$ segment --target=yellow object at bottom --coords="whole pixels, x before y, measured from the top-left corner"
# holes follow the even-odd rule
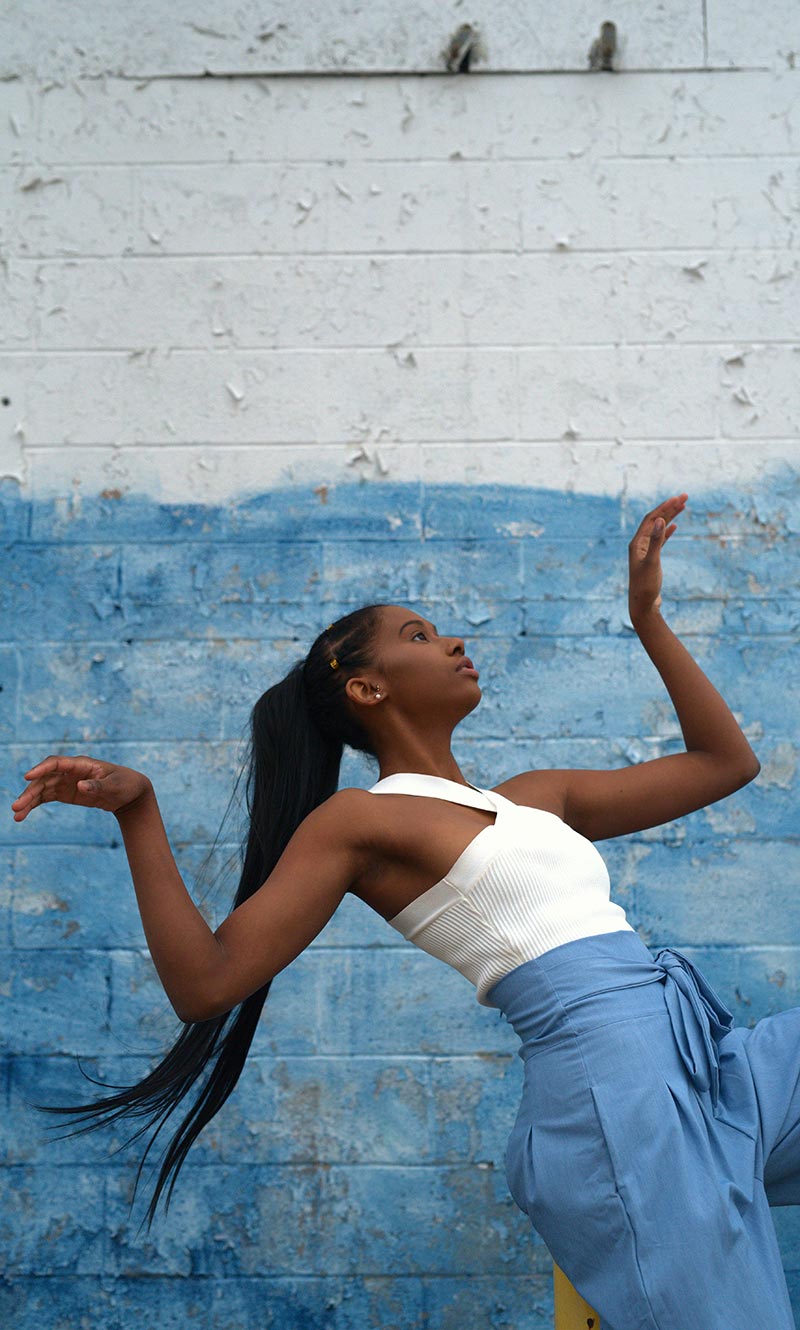
[[[601,1330],[600,1318],[575,1289],[559,1266],[554,1261],[553,1266],[554,1293],[555,1330]]]

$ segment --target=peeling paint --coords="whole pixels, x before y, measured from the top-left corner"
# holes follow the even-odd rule
[[[211,839],[253,690],[342,608],[370,588],[454,614],[483,644],[487,701],[463,754],[495,769],[635,764],[681,747],[673,711],[626,618],[619,549],[644,503],[679,470],[697,512],[665,562],[667,614],[734,706],[763,764],[755,783],[704,811],[604,846],[615,890],[647,944],[681,943],[706,954],[747,1019],[799,1002],[795,859],[797,750],[790,676],[797,604],[796,286],[790,162],[799,136],[793,84],[764,69],[736,70],[772,52],[775,27],[735,6],[712,23],[709,65],[697,66],[697,30],[643,11],[624,33],[626,74],[584,82],[586,32],[555,36],[558,15],[490,28],[482,68],[461,43],[443,71],[441,12],[357,44],[377,10],[295,26],[196,12],[175,48],[166,29],[127,28],[128,10],[78,14],[76,31],[38,43],[42,76],[3,86],[15,214],[2,259],[9,383],[2,500],[20,579],[5,588],[0,732],[14,777],[34,744],[90,747],[156,769],[186,882]],[[32,1139],[28,1101],[77,1093],[73,1059],[121,1084],[174,1027],[142,942],[122,849],[102,820],[48,808],[21,853],[4,848],[0,925],[11,931],[15,974],[2,983],[14,1076],[5,1120],[25,1154],[7,1216],[38,1325],[76,1316],[185,1324],[314,1324],[327,1306],[341,1330],[371,1325],[520,1325],[553,1317],[546,1253],[502,1190],[502,1149],[519,1094],[512,1046],[430,958],[409,954],[352,899],[274,987],[241,1086],[194,1151],[169,1220],[143,1248],[126,1216],[132,1173],[97,1140],[67,1143],[57,1158]],[[372,54],[438,77],[361,78]],[[276,72],[336,72],[337,79],[265,76],[265,57]],[[42,634],[14,594],[36,595]],[[204,77],[220,58],[242,78]],[[519,65],[526,77],[469,79]],[[104,1301],[109,1261],[115,1270],[115,1307]],[[166,713],[162,680],[182,680]],[[54,1209],[68,1179],[70,1214]]]

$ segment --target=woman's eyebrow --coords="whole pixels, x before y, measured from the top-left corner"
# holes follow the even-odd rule
[[[419,619],[413,619],[403,624],[399,631],[398,635],[400,635],[405,628],[412,625],[417,624],[424,628],[430,627],[438,637],[438,632],[435,626],[431,624],[427,624],[423,621]]]

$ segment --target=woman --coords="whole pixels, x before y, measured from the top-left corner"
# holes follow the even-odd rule
[[[450,748],[452,731],[481,701],[477,674],[459,637],[446,637],[399,605],[368,605],[331,625],[281,682],[266,691],[254,706],[247,792],[251,820],[235,908],[215,932],[207,925],[181,880],[167,841],[152,783],[144,774],[85,756],[49,756],[26,772],[27,787],[11,807],[18,822],[43,802],[54,800],[113,811],[120,825],[151,957],[184,1030],[164,1060],[138,1085],[71,1111],[86,1130],[128,1114],[160,1125],[190,1091],[195,1099],[171,1139],[148,1216],[168,1180],[167,1202],[190,1145],[237,1082],[271,981],[319,934],[349,890],[407,936],[472,979],[480,1003],[500,1008],[520,1036],[525,1070],[522,1100],[504,1160],[509,1187],[566,1274],[612,1330],[793,1330],[794,1323],[768,1204],[800,1200],[800,1010],[786,1011],[743,1031],[689,960],[667,948],[653,956],[609,895],[608,875],[593,842],[655,826],[722,799],[756,777],[760,763],[725,702],[660,616],[661,553],[689,496],[680,493],[648,512],[629,545],[629,609],[632,625],[671,694],[687,751],[618,770],[527,770],[488,790],[465,782]],[[336,787],[344,744],[378,758],[381,777],[370,790]]]

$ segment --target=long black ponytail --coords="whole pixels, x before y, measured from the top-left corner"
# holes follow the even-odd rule
[[[249,825],[234,908],[249,898],[269,876],[298,826],[311,811],[337,791],[344,744],[374,757],[374,749],[345,696],[346,679],[373,666],[382,604],[372,604],[350,612],[317,637],[304,660],[298,660],[283,679],[265,691],[252,708],[246,768],[246,796]],[[97,1084],[120,1091],[77,1106],[39,1105],[45,1113],[72,1114],[81,1125],[64,1134],[76,1135],[99,1128],[124,1117],[145,1119],[126,1144],[154,1129],[137,1169],[134,1198],[148,1153],[165,1124],[185,1098],[195,1090],[193,1101],[164,1149],[160,1171],[145,1217],[150,1229],[163,1189],[167,1210],[179,1171],[193,1142],[224,1104],[239,1079],[273,980],[269,981],[229,1012],[202,1022],[188,1022],[167,1054],[142,1080],[130,1087],[116,1087],[82,1073]]]

